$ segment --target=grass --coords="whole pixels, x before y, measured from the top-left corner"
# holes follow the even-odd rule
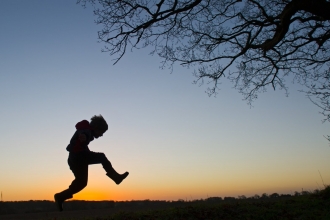
[[[299,220],[309,220],[313,219],[322,220],[330,220],[330,188],[328,185],[324,190],[306,195],[295,196],[287,198],[252,199],[237,199],[234,201],[222,202],[210,204],[204,202],[197,204],[189,205],[181,207],[170,208],[159,210],[131,212],[133,211],[123,211],[107,217],[105,218],[88,218],[91,220],[203,220],[219,219],[228,220],[234,220],[238,219],[247,220],[290,220],[294,219]]]

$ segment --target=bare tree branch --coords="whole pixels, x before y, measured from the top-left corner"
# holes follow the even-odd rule
[[[313,103],[320,107],[324,116],[329,121],[330,109],[329,98],[330,38],[330,1],[325,0],[182,0],[78,0],[84,7],[88,1],[94,6],[94,12],[97,18],[96,23],[103,26],[99,33],[99,39],[106,44],[104,51],[116,56],[115,63],[119,61],[128,49],[149,47],[153,48],[152,54],[158,54],[163,60],[163,65],[172,66],[175,62],[185,66],[195,67],[194,74],[198,83],[208,79],[211,83],[208,91],[210,95],[215,94],[223,77],[229,78],[249,103],[258,97],[258,93],[263,92],[268,88],[288,90],[285,80],[288,76],[306,87],[306,93]]]

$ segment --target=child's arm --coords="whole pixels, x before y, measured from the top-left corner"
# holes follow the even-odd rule
[[[87,139],[85,134],[81,133],[81,135],[80,133],[78,138],[80,142],[85,142],[86,140]]]
[[[86,150],[88,150],[89,152],[88,145],[90,141],[90,136],[88,132],[90,132],[87,130],[77,130],[74,134],[70,141],[70,142],[66,149],[70,152],[78,152]]]

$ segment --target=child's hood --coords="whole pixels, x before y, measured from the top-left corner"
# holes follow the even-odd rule
[[[75,126],[77,130],[79,130],[90,129],[91,131],[91,127],[88,121],[87,120],[83,120],[83,121],[78,122]]]

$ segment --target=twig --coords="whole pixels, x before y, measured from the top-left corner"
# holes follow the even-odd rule
[[[319,170],[318,171],[319,173],[324,187],[326,187],[326,185],[325,185],[321,174]]]

